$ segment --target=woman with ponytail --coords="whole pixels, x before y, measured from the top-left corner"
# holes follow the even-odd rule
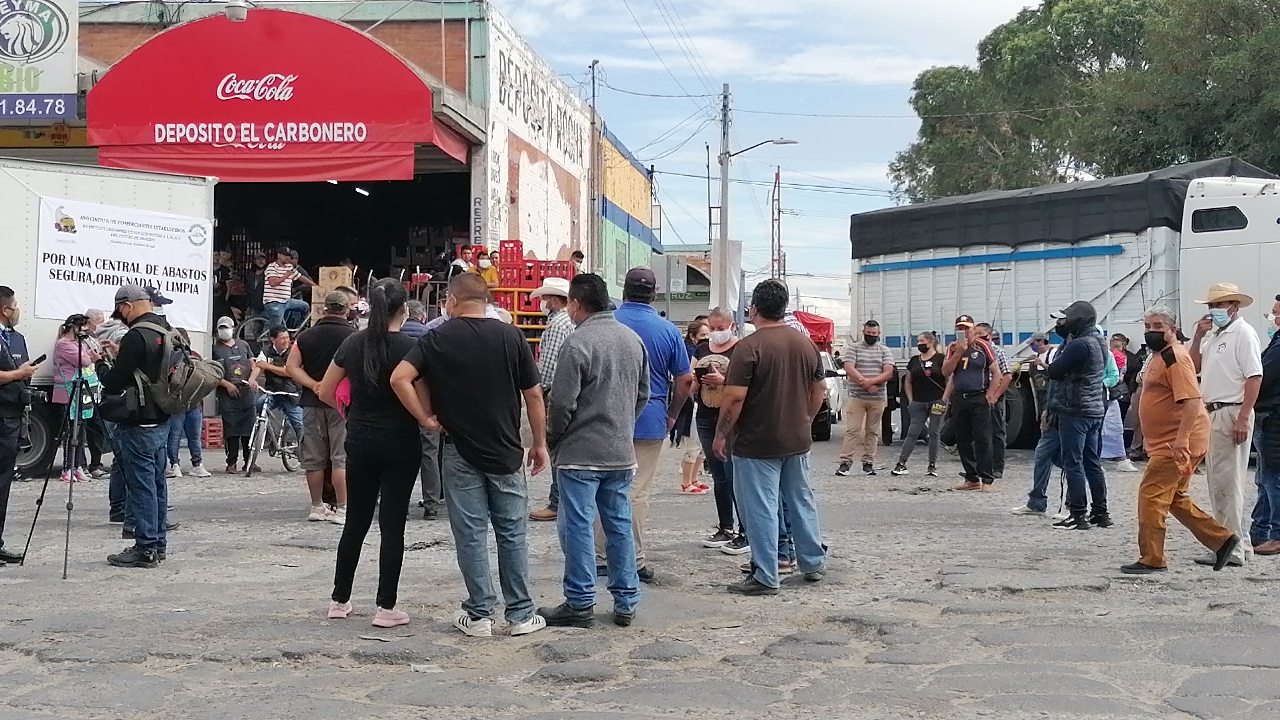
[[[410,498],[415,485],[421,457],[418,423],[397,398],[390,385],[390,374],[415,345],[415,340],[399,332],[407,316],[407,292],[402,284],[389,278],[375,282],[367,293],[370,310],[367,329],[352,334],[341,345],[317,390],[321,400],[336,407],[335,389],[344,378],[349,380],[352,400],[346,412],[347,494],[346,522],[337,552],[334,588],[327,617],[334,619],[347,618],[352,610],[350,596],[362,546],[377,508],[381,538],[377,608],[371,624],[378,627],[393,627],[409,623],[409,614],[396,609],[398,583],[404,554],[404,531]]]

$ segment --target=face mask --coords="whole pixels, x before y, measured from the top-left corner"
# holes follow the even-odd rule
[[[880,337],[864,334],[863,338],[865,343],[868,345],[874,345],[879,342]]]
[[[1208,310],[1213,323],[1216,327],[1221,328],[1225,327],[1232,321],[1228,310],[1224,308],[1217,308]]]
[[[477,263],[481,269],[488,269],[491,265],[491,261],[487,259],[482,259]]]
[[[1268,329],[1268,337],[1273,339],[1277,331],[1277,327],[1273,326]]]
[[[1144,341],[1148,348],[1155,352],[1160,352],[1168,345],[1164,332],[1156,331],[1147,331],[1144,335]]]
[[[549,305],[549,303],[545,300],[541,300],[539,305],[540,311],[543,315],[551,315],[552,309]]]
[[[917,344],[917,348],[920,353],[923,354],[927,353],[931,348],[931,346],[926,344]]]
[[[733,336],[732,330],[723,330],[719,331],[710,331],[708,338],[711,343],[719,345],[723,345],[729,342]]]
[[[7,323],[10,328],[16,327],[19,323],[20,315],[20,311],[15,307],[10,310],[10,314]]]
[[[229,328],[219,328],[217,331],[217,336],[220,340],[225,341],[230,340],[233,336],[233,329]]]

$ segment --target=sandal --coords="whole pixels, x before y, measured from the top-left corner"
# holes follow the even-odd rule
[[[691,484],[682,486],[680,492],[686,494],[703,495],[709,492],[710,487],[699,482],[695,482]]]

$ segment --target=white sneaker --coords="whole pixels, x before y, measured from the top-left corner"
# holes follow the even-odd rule
[[[1136,473],[1141,471],[1135,466],[1129,458],[1122,458],[1117,460],[1110,460],[1106,461],[1106,469],[1117,472],[1128,473]]]
[[[481,618],[477,619],[471,618],[465,610],[459,610],[455,616],[453,622],[454,626],[470,637],[492,637],[492,620],[485,618]],[[535,615],[535,617],[542,618]],[[545,626],[545,619],[543,623]]]
[[[1052,519],[1056,521],[1060,520],[1064,520],[1070,517],[1070,513],[1066,510],[1062,510],[1052,516]]]
[[[1047,513],[1044,511],[1037,511],[1025,505],[1014,508],[1011,510],[1011,514],[1016,515],[1030,515],[1043,516]]]
[[[331,512],[327,505],[322,504],[320,505],[313,505],[307,520],[311,522],[322,522],[330,519]]]
[[[192,467],[190,472],[193,477],[202,478],[206,478],[211,477],[211,473],[201,464],[194,464]]]
[[[341,526],[345,526],[346,507],[337,507],[331,509],[327,519],[330,522]]]
[[[509,625],[509,632],[511,636],[517,636],[529,634],[536,632],[546,627],[546,620],[542,616],[535,613],[526,621]]]
[[[175,463],[168,466],[165,471],[165,477],[170,479],[181,478],[182,476],[180,465]]]

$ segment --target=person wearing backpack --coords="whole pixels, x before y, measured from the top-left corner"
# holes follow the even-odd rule
[[[121,567],[155,568],[165,556],[167,547],[166,527],[167,485],[164,473],[167,464],[168,414],[158,407],[154,388],[160,382],[165,353],[165,333],[170,329],[167,322],[155,313],[150,294],[138,285],[124,285],[115,293],[113,318],[122,319],[130,328],[120,341],[115,363],[100,380],[107,397],[102,409],[117,426],[113,439],[116,455],[114,461],[122,466],[127,495],[128,515],[133,522],[134,545],[106,559],[111,565]]]

